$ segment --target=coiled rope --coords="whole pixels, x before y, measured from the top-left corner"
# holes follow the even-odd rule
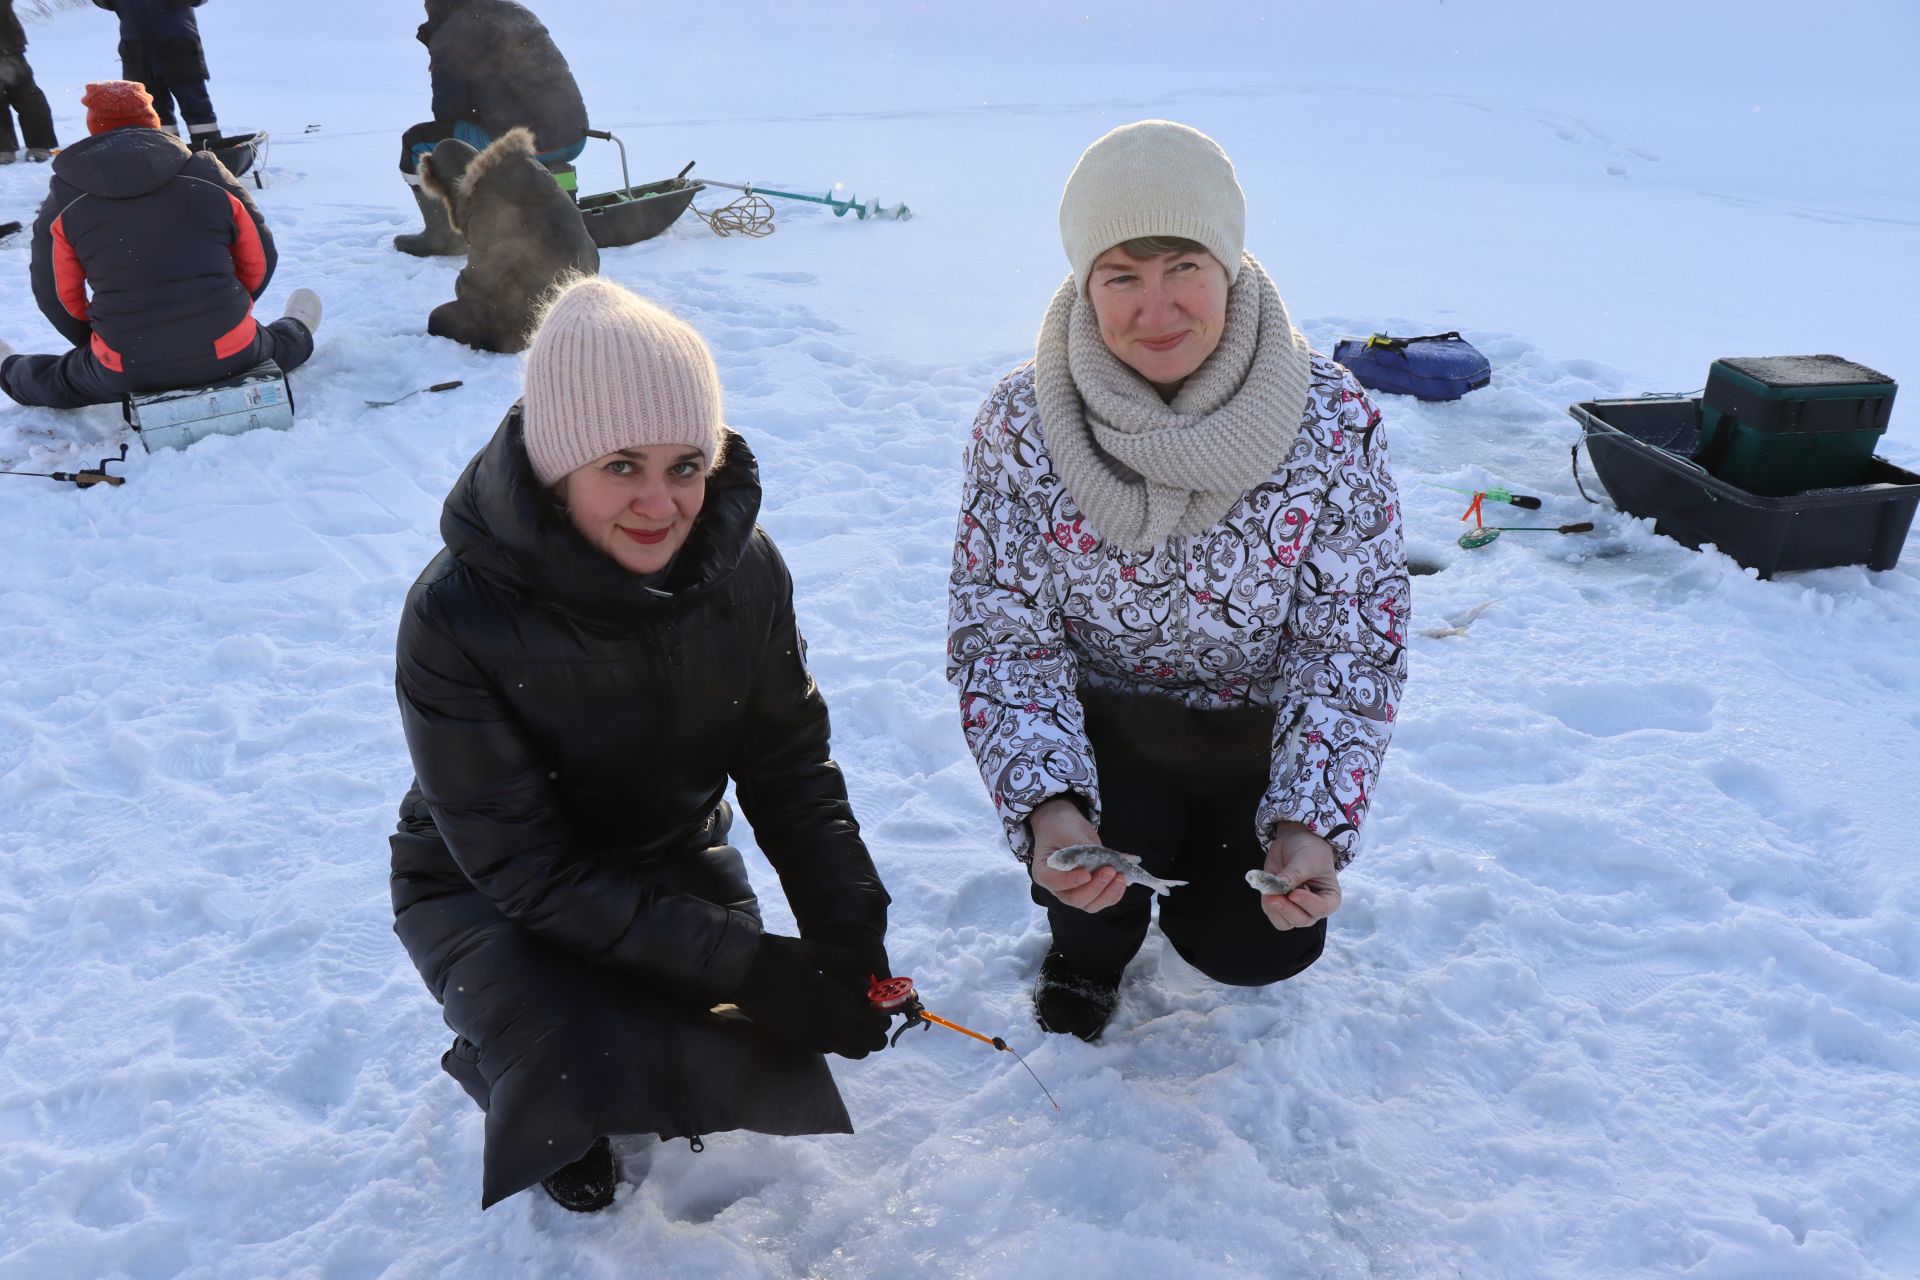
[[[746,194],[709,212],[690,205],[693,212],[701,218],[717,236],[724,237],[735,234],[756,238],[771,234],[774,230],[774,208],[767,200],[755,194]]]

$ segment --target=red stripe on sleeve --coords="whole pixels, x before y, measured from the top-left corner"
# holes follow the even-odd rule
[[[237,197],[229,194],[229,201],[235,225],[236,235],[231,247],[231,252],[237,277],[250,294],[255,293],[263,286],[266,276],[266,258],[255,224]]]
[[[77,320],[84,322],[89,321],[89,306],[84,268],[68,240],[63,216],[55,219],[51,228],[55,282],[58,296],[64,309]]]

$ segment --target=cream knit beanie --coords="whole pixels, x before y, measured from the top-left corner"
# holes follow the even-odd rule
[[[1062,240],[1081,294],[1086,292],[1091,264],[1101,253],[1128,240],[1153,236],[1187,238],[1204,245],[1226,269],[1230,283],[1237,278],[1245,239],[1245,197],[1228,156],[1210,137],[1188,126],[1161,120],[1146,120],[1116,128],[1086,148],[1068,180],[1058,209]]]
[[[523,422],[526,451],[541,485],[549,487],[581,465],[622,449],[664,444],[683,444],[700,450],[709,470],[718,463],[724,437],[719,379],[709,347],[692,327],[662,308],[603,278],[591,275],[563,285],[544,312],[528,352],[524,378]]]

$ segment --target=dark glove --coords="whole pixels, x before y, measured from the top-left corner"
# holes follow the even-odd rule
[[[823,973],[864,998],[874,978],[885,979],[892,976],[888,957],[881,934],[864,924],[840,923],[822,927],[805,934],[806,941],[815,948],[816,963]]]
[[[821,969],[821,945],[781,935],[764,934],[741,989],[734,994],[733,1003],[755,1022],[789,1042],[814,1051],[858,1059],[886,1046],[890,1017],[870,1005],[862,992],[856,995]]]

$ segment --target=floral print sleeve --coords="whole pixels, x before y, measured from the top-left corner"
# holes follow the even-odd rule
[[[1301,822],[1334,844],[1337,867],[1350,862],[1390,738],[1407,671],[1406,631],[1410,601],[1397,491],[1391,474],[1382,416],[1350,375],[1316,382],[1302,439],[1331,460],[1320,505],[1299,561],[1275,691],[1277,707],[1272,779],[1257,815],[1257,835],[1266,844],[1279,821]]]
[[[1050,564],[1049,490],[1060,484],[1045,461],[1030,373],[1024,370],[1004,380],[979,410],[965,458],[965,473],[949,591],[948,679],[959,687],[964,731],[1016,857],[1028,862],[1032,854],[1027,818],[1043,800],[1069,794],[1080,798],[1097,826],[1099,805],[1094,766],[1078,697],[1079,661],[1070,645]]]

